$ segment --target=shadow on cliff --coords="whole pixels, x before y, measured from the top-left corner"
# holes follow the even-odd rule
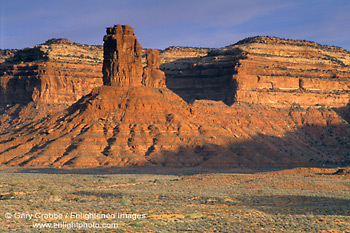
[[[350,149],[349,145],[350,137],[350,127],[348,123],[323,126],[321,125],[306,125],[294,131],[287,132],[284,137],[273,136],[259,133],[255,136],[248,140],[237,140],[225,145],[208,144],[192,146],[184,146],[180,147],[175,151],[163,151],[160,155],[147,158],[153,164],[159,166],[190,166],[206,168],[217,167],[260,169],[271,170],[282,168],[290,168],[304,166],[327,167],[350,166]]]
[[[342,107],[338,108],[337,108],[332,109],[346,121],[350,124],[350,100],[348,104],[347,105],[347,106]]]
[[[0,86],[0,103],[5,104],[27,104],[33,101],[33,97],[34,98],[38,97],[40,88],[41,90],[42,81],[35,72],[38,68],[38,65],[32,65],[28,68],[27,66],[25,69],[19,69],[11,74],[11,78],[4,78],[3,80],[4,84]]]
[[[144,157],[150,162],[150,166],[140,167],[112,167],[78,168],[71,167],[57,168],[50,167],[40,168],[21,168],[18,172],[47,173],[81,174],[186,174],[207,173],[214,172],[218,173],[233,172],[247,172],[272,171],[289,168],[304,166],[329,167],[350,166],[350,124],[346,121],[344,115],[339,114],[344,120],[338,119],[336,124],[332,124],[331,121],[324,121],[327,125],[320,125],[306,122],[303,126],[296,127],[292,130],[285,132],[283,137],[276,136],[259,133],[249,139],[240,138],[232,135],[230,142],[225,144],[219,145],[211,143],[197,144],[189,144],[179,147],[175,150],[161,150],[158,152],[150,153]],[[347,107],[334,109],[337,111],[348,112],[350,107],[346,106]],[[74,111],[74,104],[71,109]]]
[[[232,49],[222,50],[213,50],[209,52],[207,56],[194,59],[195,58],[183,58],[167,63],[163,63],[159,68],[165,73],[166,79],[166,86],[188,103],[203,99],[208,100],[221,101],[230,106],[234,103],[237,89],[237,82],[232,76],[237,73],[237,65],[241,59],[245,59],[246,57],[241,49],[237,48]]]
[[[184,78],[178,77],[180,78],[166,78],[166,86],[175,93],[188,103],[191,104],[196,100],[206,100],[221,101],[227,105],[230,106],[235,102],[235,98],[237,89],[237,83],[235,79],[229,78],[203,78],[195,80]],[[176,84],[178,82],[184,82],[182,83],[191,82],[185,87],[177,87]],[[210,87],[210,83],[214,83],[214,85]]]
[[[40,47],[35,47],[31,48],[25,48],[20,50],[14,51],[14,55],[6,59],[4,63],[13,64],[18,64],[22,62],[28,62],[43,61],[47,61],[49,60],[48,53],[45,52],[40,49]]]
[[[273,171],[298,167],[331,167],[346,166],[350,165],[350,148],[348,143],[350,140],[350,128],[349,124],[339,124],[326,126],[310,125],[302,127],[295,131],[289,132],[283,137],[279,137],[262,134],[258,134],[249,140],[239,140],[223,145],[208,144],[187,146],[183,146],[174,151],[163,151],[159,154],[150,155],[145,158],[153,164],[152,166],[114,167],[76,168],[72,167],[56,168],[47,167],[43,168],[19,168],[17,172],[30,173],[67,174],[162,174],[173,175],[182,174],[186,175],[206,173],[252,173],[266,171]]]

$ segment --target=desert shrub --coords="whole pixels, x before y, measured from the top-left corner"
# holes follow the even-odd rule
[[[123,195],[120,201],[121,204],[124,205],[130,202],[130,198],[128,194],[124,195]]]
[[[15,197],[15,193],[14,192],[10,192],[9,194],[4,195],[0,195],[0,200],[9,200],[14,198]]]
[[[134,222],[130,224],[132,226],[138,228],[143,227],[143,224],[138,222]]]
[[[129,178],[128,183],[136,183],[136,179],[134,178]]]
[[[185,176],[182,174],[178,174],[179,179],[180,178],[183,178]]]
[[[158,179],[154,179],[153,183],[159,183],[161,181]]]

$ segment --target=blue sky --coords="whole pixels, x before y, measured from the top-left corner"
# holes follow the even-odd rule
[[[328,45],[335,45],[350,50],[350,0],[204,0],[66,0],[0,0],[0,49],[27,47],[42,43],[51,38],[66,38],[78,43],[102,45],[102,40],[106,28],[115,24],[127,24],[133,27],[141,45],[145,48],[156,48],[163,49],[169,46],[223,47],[250,36],[263,35],[276,36],[291,39],[305,39]]]

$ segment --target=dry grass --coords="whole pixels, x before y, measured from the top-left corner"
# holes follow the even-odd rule
[[[5,213],[49,213],[64,214],[74,212],[113,214],[111,213],[145,214],[146,218],[136,220],[128,219],[112,219],[68,220],[74,222],[118,223],[118,229],[103,230],[102,232],[350,232],[350,176],[340,176],[331,174],[335,170],[299,169],[277,172],[264,172],[251,174],[237,173],[209,173],[186,175],[192,171],[171,169],[171,174],[156,174],[156,171],[148,170],[143,173],[130,171],[126,174],[100,174],[80,174],[74,174],[18,173],[19,169],[10,170],[2,168],[0,179],[0,226],[1,232],[33,232],[33,223],[61,222],[64,220],[50,219],[5,219]],[[100,232],[95,229],[74,229],[69,232]],[[62,232],[62,229],[51,230],[50,232]],[[75,169],[67,173],[75,173]],[[48,170],[38,170],[43,172]]]

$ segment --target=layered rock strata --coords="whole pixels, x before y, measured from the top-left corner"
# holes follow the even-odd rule
[[[88,93],[94,88],[103,84],[102,79],[102,46],[90,46],[78,44],[65,39],[51,39],[45,43],[37,46],[20,50],[8,50],[0,52],[0,131],[6,130],[19,124],[24,124],[36,120],[64,109]]]
[[[49,62],[30,62],[32,63],[18,64],[14,65],[1,75],[0,103],[5,104],[11,104],[35,102],[38,103],[57,104],[70,105],[79,99],[84,95],[88,94],[93,88],[102,85],[100,71],[97,67],[92,65],[87,67],[87,64],[76,64]],[[89,73],[85,71],[89,69]]]
[[[68,108],[36,121],[28,122],[0,134],[0,163],[7,165],[36,166],[146,166],[256,167],[282,167],[330,164],[342,165],[350,163],[349,154],[350,128],[345,86],[348,79],[348,52],[332,47],[321,47],[312,43],[264,38],[254,38],[220,49],[171,48],[160,53],[160,66],[157,50],[145,50],[143,62],[139,51],[140,47],[131,27],[117,25],[107,30],[104,50],[109,54],[99,80],[105,84],[95,88]],[[39,75],[39,80],[29,72],[23,74],[22,90],[27,89],[30,94],[14,90],[18,98],[33,103],[42,103],[45,95],[51,96],[45,101],[52,101],[56,98],[63,102],[69,101],[71,94],[64,98],[51,90],[43,96],[44,91],[35,91],[45,76]],[[35,50],[32,57],[26,52],[21,53],[21,59],[26,59],[26,63],[14,65],[38,64],[47,64],[53,61],[50,54],[43,53],[41,48]],[[323,99],[332,94],[343,97],[339,102]],[[164,70],[167,76],[167,84],[174,92],[164,86],[164,77],[158,67]],[[67,61],[77,61],[68,54],[63,58]],[[44,86],[58,88],[62,85],[48,83]],[[72,47],[66,40],[58,46]],[[21,115],[10,109],[8,116]],[[10,54],[6,54],[6,61],[15,57]],[[94,59],[86,58],[85,62],[91,64]],[[300,76],[305,71],[311,78]],[[339,82],[320,83],[334,79]],[[60,64],[63,59],[56,59],[54,63]],[[2,79],[3,86],[8,85],[6,79]],[[97,67],[102,68],[102,63],[95,63]],[[56,76],[49,81],[59,80]],[[168,51],[176,51],[173,56]],[[323,53],[323,59],[317,59]],[[296,102],[297,94],[301,96]]]
[[[241,102],[265,104],[277,107],[288,107],[294,104],[298,104],[305,107],[318,105],[322,106],[339,107],[347,104],[349,97],[349,53],[339,48],[319,45],[311,42],[286,40],[270,37],[254,37],[241,41],[234,45],[218,49],[191,48],[171,47],[160,52],[160,69],[166,73],[166,85],[188,102],[192,102],[197,99],[221,100],[230,105],[234,102]],[[0,81],[1,103],[21,103],[31,101],[35,101],[70,104],[89,92],[93,87],[101,85],[102,47],[80,45],[63,39],[59,40],[51,40],[42,45],[18,51],[4,51],[0,57]],[[135,66],[129,71],[123,70],[121,62],[110,67],[120,67],[109,71],[105,70],[105,77],[119,77],[118,68],[121,75],[134,72],[137,78],[133,85],[140,85],[147,82],[148,73],[153,73],[152,77],[161,77],[162,74],[147,66],[147,59],[146,50],[140,53],[140,47],[137,42],[131,50],[138,55],[136,61],[131,61]],[[112,27],[105,39],[113,37],[126,40],[135,41],[134,33],[128,28],[116,28]],[[126,36],[116,35],[118,31],[126,30],[130,33]],[[118,56],[113,51],[109,56]],[[142,56],[142,67],[140,67],[140,56]]]
[[[207,54],[199,55],[195,57],[182,59],[178,61],[186,61],[181,70],[164,69],[167,76],[167,86],[185,99],[191,102],[195,99],[202,99],[221,100],[230,105],[234,102],[243,102],[253,104],[262,104],[274,107],[289,107],[296,104],[304,107],[311,106],[339,107],[344,106],[349,102],[350,84],[350,53],[340,48],[320,45],[312,42],[287,40],[271,37],[255,37],[243,40],[236,44],[219,49],[207,50]]]
[[[226,49],[232,49],[238,46],[244,50],[247,54],[247,58],[240,61],[239,65],[236,67],[237,73],[234,77],[237,81],[237,85],[236,101],[252,103],[259,103],[277,107],[286,107],[296,104],[304,107],[313,106],[339,107],[344,106],[349,102],[350,86],[350,55],[347,51],[334,47],[322,46],[312,42],[285,40],[276,38],[264,37],[257,37],[245,40],[238,44]]]
[[[0,64],[0,104],[24,104],[30,102],[53,104],[62,104],[66,106],[72,104],[84,95],[88,94],[92,88],[102,85],[101,75],[102,59],[102,48],[89,46],[79,45],[64,39],[48,40],[45,44],[21,50],[11,52],[6,57],[2,56],[3,60]]]

